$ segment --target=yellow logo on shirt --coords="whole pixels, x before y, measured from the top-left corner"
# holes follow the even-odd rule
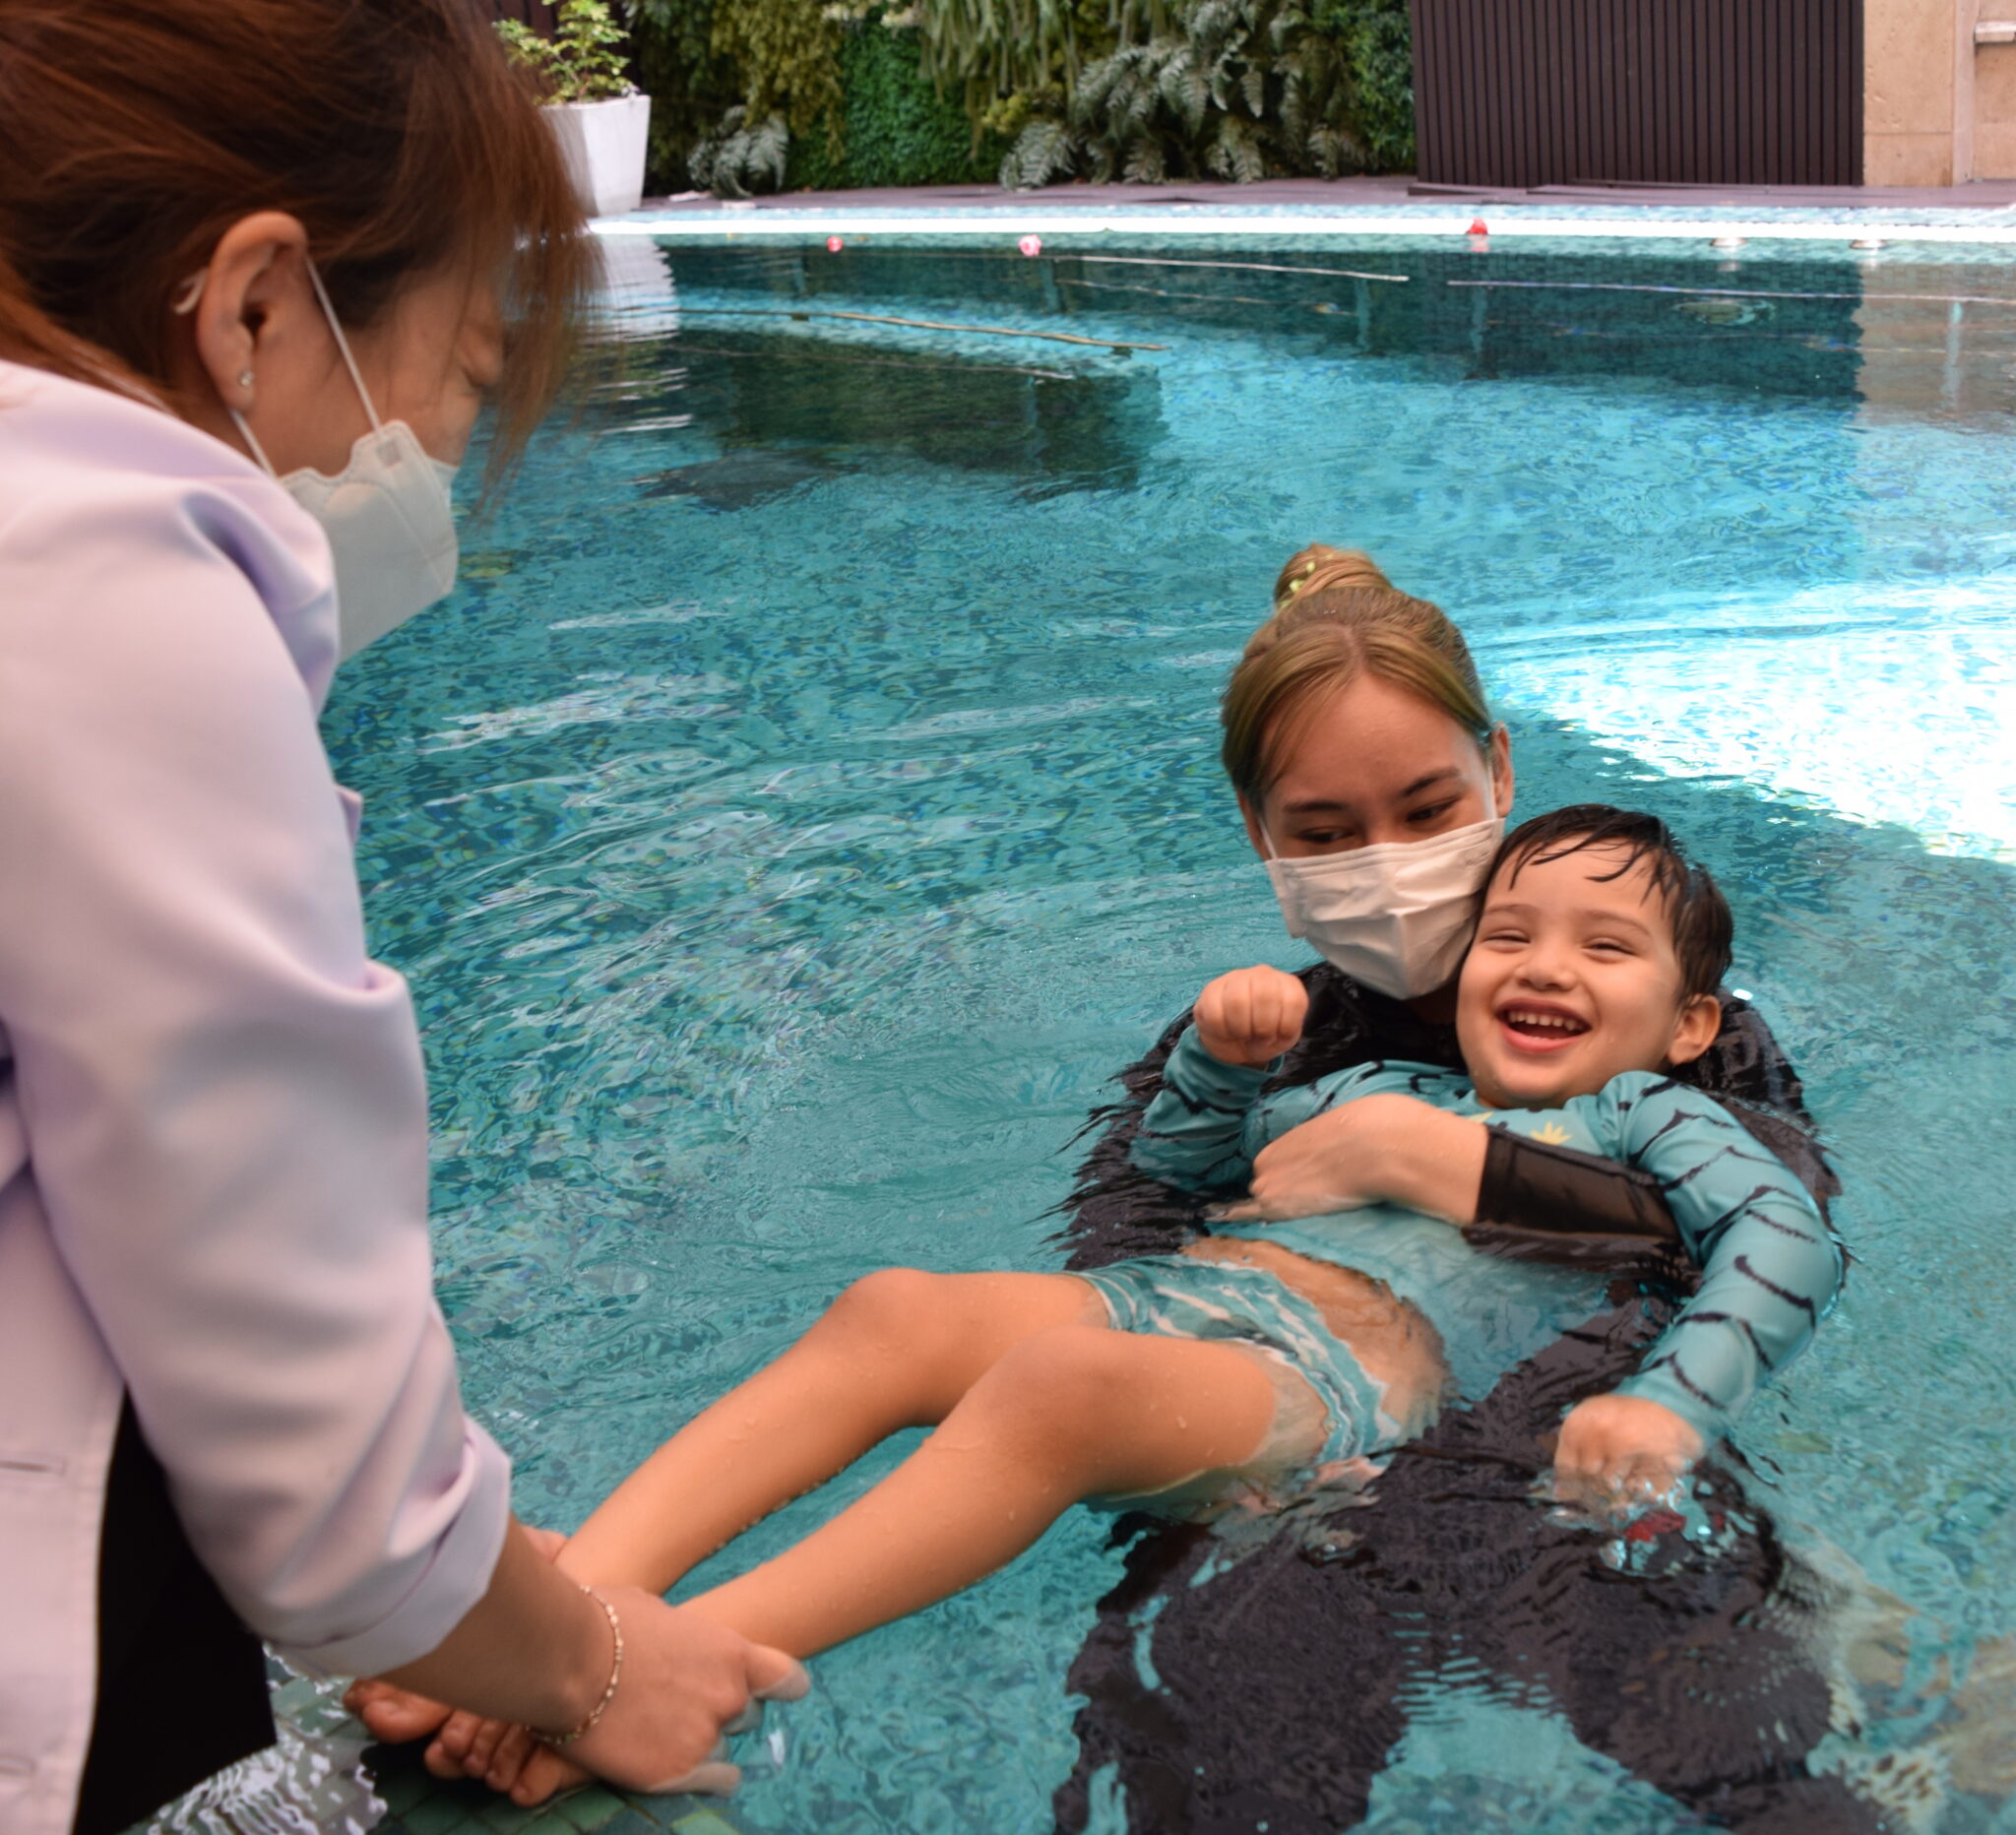
[[[1557,1122],[1549,1122],[1542,1126],[1529,1130],[1530,1137],[1542,1144],[1559,1146],[1568,1144],[1572,1138],[1570,1132]]]

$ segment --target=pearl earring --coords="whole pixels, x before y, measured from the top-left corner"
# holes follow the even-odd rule
[[[254,372],[248,368],[241,372],[237,379],[238,386],[242,389],[250,389],[254,382]]]

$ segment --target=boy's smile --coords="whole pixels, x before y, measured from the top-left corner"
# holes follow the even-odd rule
[[[1459,982],[1457,1025],[1463,1053],[1480,1099],[1490,1107],[1554,1107],[1576,1095],[1594,1094],[1623,1070],[1653,1070],[1697,1056],[1714,1038],[1721,1015],[1713,998],[1682,999],[1683,979],[1664,899],[1645,860],[1622,871],[1629,850],[1603,844],[1544,859],[1529,856],[1501,867],[1486,890],[1481,918]]]

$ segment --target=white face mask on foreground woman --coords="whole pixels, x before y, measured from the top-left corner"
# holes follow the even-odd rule
[[[458,467],[430,457],[408,421],[380,419],[316,267],[310,260],[306,270],[371,427],[352,444],[348,464],[334,477],[307,466],[280,475],[238,409],[228,409],[231,419],[256,461],[321,524],[332,546],[339,610],[339,660],[345,660],[445,597],[453,589],[459,556],[450,497]],[[175,302],[176,312],[192,312],[201,296],[204,276],[198,275]]]
[[[1267,868],[1290,934],[1310,942],[1328,962],[1372,989],[1396,999],[1414,999],[1446,985],[1457,974],[1476,915],[1476,903],[1501,840],[1504,826],[1487,773],[1484,791],[1485,819],[1421,842],[1378,844],[1343,853],[1293,858],[1281,858],[1267,834]]]

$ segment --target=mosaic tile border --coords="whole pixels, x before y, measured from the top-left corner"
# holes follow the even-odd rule
[[[304,1678],[270,1659],[273,1708],[280,1738],[279,1744],[229,1769],[132,1830],[128,1835],[766,1835],[744,1822],[730,1804],[690,1795],[641,1796],[594,1785],[535,1808],[521,1808],[476,1783],[438,1781],[423,1769],[417,1747],[381,1746],[341,1705],[342,1683]]]

